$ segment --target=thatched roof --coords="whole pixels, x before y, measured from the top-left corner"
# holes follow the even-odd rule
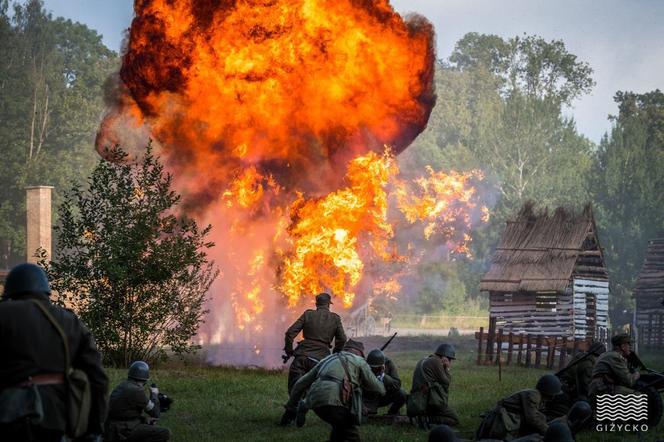
[[[634,288],[634,296],[655,296],[660,297],[664,296],[664,239],[655,239],[649,241],[648,247],[642,268]]]
[[[546,209],[537,213],[532,203],[526,203],[514,220],[507,221],[506,227],[492,260],[491,266],[481,282],[480,289],[484,291],[510,292],[527,291],[550,291],[563,292],[569,284],[580,254],[584,250],[595,249],[584,253],[591,253],[599,257],[601,271],[605,272],[601,251],[596,239],[594,220],[590,204],[578,213],[564,208],[558,208],[550,215]],[[589,231],[594,241],[587,242]]]

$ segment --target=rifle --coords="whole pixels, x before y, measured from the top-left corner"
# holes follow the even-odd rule
[[[576,365],[590,357],[593,353],[587,352],[586,353],[586,354],[572,363],[568,365],[554,374],[557,378],[558,377]]]
[[[380,349],[382,351],[384,351],[389,345],[392,341],[397,335],[397,332],[395,332],[388,340]]]

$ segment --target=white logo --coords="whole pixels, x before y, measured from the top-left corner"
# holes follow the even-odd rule
[[[638,421],[648,419],[648,408],[647,395],[621,394],[605,394],[597,396],[597,408],[596,412],[598,421],[606,420],[617,421],[615,420],[625,421],[629,420]]]
[[[596,431],[647,431],[648,427],[647,422],[642,424],[636,424],[636,422],[648,420],[648,397],[644,394],[604,394],[597,396],[596,418],[598,422],[609,421],[609,423],[598,423],[596,427]]]

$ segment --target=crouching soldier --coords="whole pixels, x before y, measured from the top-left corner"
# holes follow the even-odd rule
[[[145,386],[149,378],[149,365],[142,361],[136,361],[130,366],[127,379],[117,386],[111,393],[109,404],[109,412],[106,429],[105,441],[113,442],[117,441],[138,442],[161,442],[168,441],[170,437],[170,431],[166,428],[153,425],[160,414],[159,393],[157,387],[151,387],[149,398],[145,392]],[[149,417],[143,416],[144,411]]]
[[[544,435],[537,433],[515,439],[511,442],[562,442],[564,439],[560,436],[561,432],[569,433],[569,440],[573,441],[576,434],[586,428],[593,416],[593,412],[588,402],[584,401],[577,401],[570,409],[567,414],[552,420],[548,423],[549,427]],[[561,426],[567,427],[561,430]],[[550,438],[556,434],[556,438]],[[546,438],[549,434],[549,439]]]
[[[633,386],[635,381],[639,379],[639,371],[631,374],[628,367],[627,360],[631,352],[631,340],[627,334],[621,334],[614,336],[611,340],[613,350],[605,353],[600,356],[595,364],[592,374],[593,379],[590,384],[589,389],[589,398],[592,406],[595,404],[597,395],[610,393],[611,394],[630,394],[635,393]]]
[[[303,394],[308,390],[305,401],[307,409],[312,409],[323,420],[332,426],[330,441],[360,441],[359,426],[362,416],[362,398],[363,392],[371,392],[380,395],[385,394],[385,388],[383,384],[371,370],[364,358],[364,349],[363,344],[352,339],[347,341],[342,351],[327,357],[321,361],[310,371],[296,382],[293,388],[282,419],[282,424],[292,422],[296,416],[296,407]]]
[[[449,407],[449,390],[451,382],[450,366],[455,359],[455,350],[453,346],[448,344],[441,344],[434,354],[419,361],[416,366],[413,376],[412,388],[407,403],[407,413],[409,417],[415,418],[421,426],[428,427],[434,424],[444,424],[450,426],[455,426],[459,424],[459,419],[455,411]]]
[[[499,401],[494,409],[487,413],[477,432],[476,439],[497,439],[510,441],[516,438],[533,434],[545,435],[548,427],[546,417],[540,410],[543,403],[549,401],[556,395],[561,393],[561,382],[556,376],[549,374],[541,377],[538,381],[535,389],[523,390]]]
[[[396,366],[392,360],[384,355],[380,349],[374,349],[367,355],[367,362],[371,369],[378,379],[382,381],[386,391],[384,396],[374,393],[368,393],[364,395],[364,407],[366,412],[369,416],[377,414],[379,407],[391,406],[386,413],[389,415],[398,415],[401,408],[405,403],[407,398],[407,394],[405,390],[401,388],[401,381]]]

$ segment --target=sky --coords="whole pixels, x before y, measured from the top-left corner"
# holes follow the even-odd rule
[[[593,68],[596,85],[590,94],[578,99],[566,113],[574,118],[581,133],[597,143],[610,127],[607,116],[618,112],[613,97],[616,91],[623,90],[641,93],[664,87],[664,1],[658,0],[398,0],[391,0],[395,9],[403,14],[415,12],[427,17],[436,27],[438,58],[445,59],[450,55],[456,42],[467,32],[494,34],[507,38],[524,34],[541,36],[548,40],[559,39],[564,41],[568,50]],[[102,34],[106,46],[119,52],[125,31],[130,25],[133,13],[133,0],[44,0],[45,7],[56,15],[84,23]]]

